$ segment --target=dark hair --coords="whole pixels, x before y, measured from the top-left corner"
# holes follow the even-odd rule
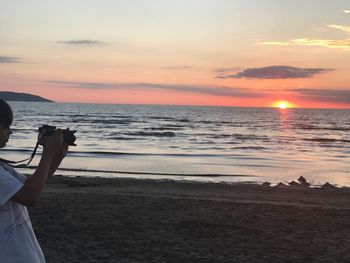
[[[0,98],[0,124],[4,126],[4,127],[8,127],[12,124],[13,118],[13,113],[10,106],[9,105],[6,101]]]

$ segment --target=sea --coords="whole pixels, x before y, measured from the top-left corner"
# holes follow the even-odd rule
[[[350,186],[350,110],[342,109],[306,109],[292,108],[288,109],[266,108],[185,106],[83,104],[34,102],[9,102],[14,112],[13,132],[6,147],[0,150],[1,157],[15,161],[24,159],[30,156],[37,141],[38,128],[45,124],[76,131],[76,146],[71,146],[68,154],[56,174],[74,176],[114,177],[223,183],[258,183],[269,182],[273,185],[281,182],[286,183],[304,176],[314,187],[328,182],[340,186]],[[37,153],[29,167],[18,169],[24,174],[32,174],[39,160],[42,150],[40,146]]]

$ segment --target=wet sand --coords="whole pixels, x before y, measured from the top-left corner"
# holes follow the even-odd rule
[[[29,209],[33,225],[48,262],[182,262],[337,262],[350,262],[350,189],[314,189],[299,187],[266,187],[250,184],[238,184],[232,185],[222,184],[120,179],[53,177],[49,181],[40,201],[36,206]]]

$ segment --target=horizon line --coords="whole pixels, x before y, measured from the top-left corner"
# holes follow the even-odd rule
[[[223,107],[230,108],[228,107],[237,108],[264,108],[268,109],[268,108],[280,110],[284,110],[283,111],[291,109],[319,109],[340,110],[350,110],[350,107],[341,107],[337,108],[327,107],[289,107],[285,109],[279,109],[278,107],[270,106],[250,106],[218,105],[204,105],[182,104],[167,104],[135,103],[117,103],[95,102],[69,102],[53,101],[49,102],[43,101],[15,101],[7,100],[10,102],[27,102],[46,103],[50,103],[71,104],[87,104],[108,105],[125,105],[146,106],[166,106],[187,107]]]

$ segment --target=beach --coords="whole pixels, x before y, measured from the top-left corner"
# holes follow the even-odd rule
[[[42,257],[31,228],[30,222],[48,263],[286,263],[350,263],[350,1],[253,0],[105,1],[19,1],[0,1],[0,169],[0,226],[0,263],[18,263],[22,256],[25,263],[31,263]],[[26,210],[9,199],[20,204],[35,204]],[[33,177],[26,181],[20,174]]]
[[[29,209],[35,231],[48,262],[214,262],[350,262],[350,192],[348,188],[331,188],[325,189],[301,187],[266,187],[256,184],[238,183],[234,184],[185,182],[166,180],[111,179],[57,176],[50,178],[40,201]]]

